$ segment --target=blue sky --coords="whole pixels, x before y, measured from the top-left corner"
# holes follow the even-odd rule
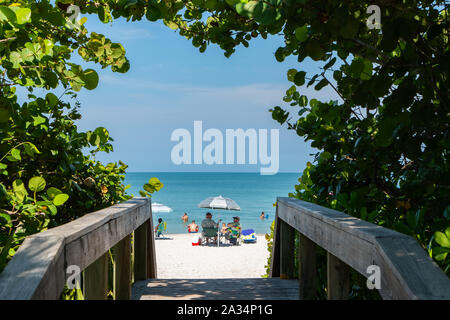
[[[80,130],[91,130],[99,126],[106,126],[114,140],[114,153],[97,156],[99,160],[109,162],[121,160],[129,165],[129,171],[235,171],[259,171],[260,165],[174,165],[170,158],[171,150],[176,143],[170,140],[171,133],[178,128],[185,128],[193,132],[193,120],[203,120],[203,129],[216,128],[225,133],[225,129],[267,129],[280,128],[280,172],[300,172],[311,158],[308,154],[315,152],[302,139],[273,120],[268,110],[275,105],[286,106],[282,99],[286,89],[292,85],[286,78],[286,71],[292,67],[313,72],[317,66],[307,59],[301,65],[293,58],[280,63],[275,60],[274,52],[282,43],[282,37],[273,37],[266,40],[260,39],[251,41],[249,49],[241,46],[230,58],[225,58],[219,47],[213,44],[202,54],[190,42],[159,22],[127,22],[121,19],[110,24],[101,24],[95,16],[88,16],[86,26],[90,32],[102,33],[114,42],[120,42],[125,48],[131,64],[131,70],[125,74],[114,73],[90,63],[82,66],[96,69],[100,76],[100,83],[94,91],[81,90],[78,97],[82,105],[81,110],[83,117],[79,122]],[[319,93],[310,88],[300,91],[310,98],[336,99],[333,93],[324,89]],[[295,108],[288,106],[294,113]]]

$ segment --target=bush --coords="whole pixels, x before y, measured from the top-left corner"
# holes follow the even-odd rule
[[[77,106],[73,108],[50,93],[44,99],[31,96],[32,101],[21,105],[14,103],[9,104],[10,119],[0,123],[0,156],[0,193],[0,271],[13,255],[23,239],[27,236],[70,221],[86,213],[107,207],[130,198],[123,183],[127,166],[121,162],[104,165],[94,158],[98,152],[109,152],[113,150],[108,131],[104,128],[98,128],[93,131],[79,132],[74,122],[80,118]],[[83,149],[90,148],[90,155],[84,155]]]

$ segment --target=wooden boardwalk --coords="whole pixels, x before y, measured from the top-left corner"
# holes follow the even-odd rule
[[[432,260],[414,238],[399,233],[328,208],[295,199],[278,197],[277,203],[269,278],[235,278],[235,274],[225,275],[220,280],[204,274],[205,279],[198,279],[187,274],[182,275],[188,279],[176,279],[180,276],[158,278],[153,222],[150,199],[136,198],[83,216],[67,224],[27,237],[13,258],[0,275],[0,300],[59,299],[65,286],[73,283],[74,270],[70,271],[68,267],[77,267],[82,272],[83,294],[87,300],[107,299],[111,281],[116,299],[202,299],[288,300],[293,299],[309,300],[317,298],[316,260],[317,246],[327,250],[327,292],[329,300],[348,299],[351,286],[350,269],[354,270],[367,277],[369,268],[375,267],[373,275],[380,286],[379,291],[383,299],[412,299],[433,300],[450,299],[450,282],[447,276]],[[109,279],[111,262],[109,250],[114,252],[114,275]],[[298,236],[298,254],[294,255],[297,232]],[[292,279],[298,273],[299,280],[281,280],[287,278]],[[132,287],[132,278],[137,282]],[[218,274],[224,274],[218,268]]]
[[[298,280],[282,280],[279,278],[258,278],[230,279],[150,279],[136,282],[133,286],[132,295],[132,300],[232,300],[236,299],[249,300],[298,300],[299,296],[299,287]]]

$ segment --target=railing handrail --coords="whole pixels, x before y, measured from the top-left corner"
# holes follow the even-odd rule
[[[8,299],[58,299],[66,282],[67,275],[66,270],[67,266],[75,265],[83,270],[93,263],[119,242],[151,218],[151,200],[146,198],[134,198],[127,201],[83,216],[71,222],[27,237],[11,260],[0,275],[0,300]]]
[[[292,198],[278,197],[277,202],[277,220],[280,219],[301,234],[340,260],[366,277],[368,278],[367,267],[371,265],[379,266],[381,273],[381,284],[380,293],[384,299],[450,299],[450,280],[431,258],[415,239],[411,237],[328,208],[311,203]],[[279,243],[274,244],[274,250],[279,250]],[[272,259],[272,270],[274,270],[274,259]],[[280,241],[279,235],[274,241]]]

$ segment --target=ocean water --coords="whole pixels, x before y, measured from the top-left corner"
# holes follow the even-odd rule
[[[130,172],[126,174],[125,184],[130,184],[129,193],[138,196],[142,187],[152,177],[156,177],[165,185],[160,191],[153,194],[151,201],[161,203],[173,209],[171,213],[154,213],[153,217],[155,226],[158,218],[162,218],[167,224],[167,233],[187,233],[186,225],[180,220],[185,211],[189,217],[189,222],[194,219],[199,226],[206,214],[209,210],[213,215],[213,219],[217,222],[220,218],[224,223],[232,222],[232,216],[240,216],[240,222],[243,229],[253,229],[258,233],[268,233],[275,216],[275,209],[274,205],[277,196],[288,196],[288,192],[294,192],[294,187],[300,174],[296,173],[279,173],[275,175],[261,175],[257,173],[195,173],[177,172],[137,173]],[[220,196],[233,199],[240,207],[240,211],[206,209],[196,207],[200,202],[208,197]],[[269,218],[261,220],[260,215],[263,210]]]

